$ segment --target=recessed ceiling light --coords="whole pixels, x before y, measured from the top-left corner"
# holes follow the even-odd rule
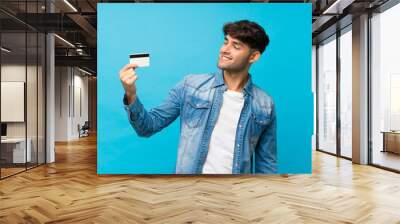
[[[10,53],[12,51],[4,47],[1,47],[1,51],[3,51],[7,53]]]

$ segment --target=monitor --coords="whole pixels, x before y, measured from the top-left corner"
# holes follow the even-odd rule
[[[1,123],[1,136],[7,136],[7,124],[5,123]]]

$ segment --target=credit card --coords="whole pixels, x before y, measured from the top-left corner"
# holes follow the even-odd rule
[[[149,67],[150,63],[150,55],[147,53],[140,53],[138,54],[131,54],[130,57],[130,62],[131,64],[135,64],[139,67]]]

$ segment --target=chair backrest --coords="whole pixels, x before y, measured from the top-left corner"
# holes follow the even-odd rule
[[[89,128],[90,127],[89,123],[90,125],[89,121],[85,121],[84,126],[83,124],[82,128]]]

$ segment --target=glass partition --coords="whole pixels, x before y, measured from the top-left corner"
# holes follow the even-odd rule
[[[45,163],[45,61],[46,57],[45,46],[46,42],[45,35],[35,28],[17,19],[17,17],[23,17],[27,13],[44,13],[44,1],[1,1],[0,6],[14,11],[11,13],[4,13],[4,11],[0,11],[0,37],[1,55],[0,59],[1,103],[0,107],[1,115],[1,129],[2,137],[0,147],[0,178],[4,178],[41,164]]]
[[[340,151],[341,155],[348,158],[352,158],[352,36],[351,25],[345,29],[341,32],[340,41],[340,106]]]
[[[372,150],[371,159],[373,164],[400,171],[400,65],[399,61],[400,55],[400,34],[398,31],[398,23],[400,20],[400,4],[397,5],[379,14],[375,14],[371,19],[372,49],[372,53],[371,57],[372,61],[371,84],[371,130]]]
[[[30,162],[31,152],[26,150],[26,90],[26,79],[27,69],[26,62],[27,58],[26,49],[26,32],[12,32],[8,33],[2,32],[1,37],[1,45],[2,49],[1,54],[1,107],[0,105],[1,115],[2,136],[1,143],[1,175],[4,177],[20,172],[26,169],[26,162]]]
[[[318,108],[318,149],[324,151],[336,154],[336,37],[335,35],[319,45],[318,50]]]

